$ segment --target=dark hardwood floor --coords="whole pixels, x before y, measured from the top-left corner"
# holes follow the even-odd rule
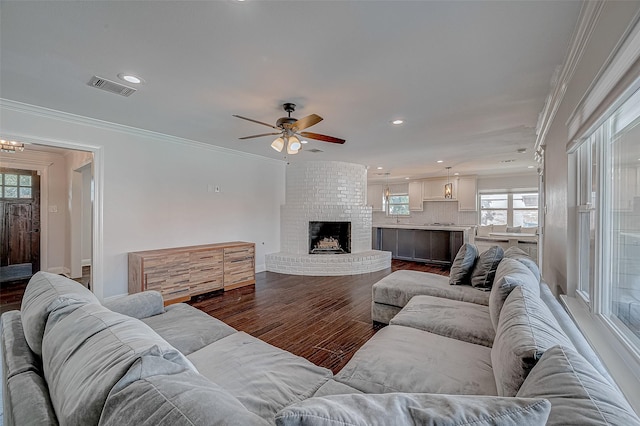
[[[371,321],[371,288],[374,283],[395,270],[410,269],[448,275],[448,268],[394,260],[391,268],[384,271],[352,276],[318,277],[287,275],[268,272],[257,273],[255,285],[226,292],[218,292],[192,299],[190,304],[236,328],[275,346],[303,357],[318,365],[331,369],[335,373],[343,367],[353,355],[378,329]]]
[[[288,275],[266,272],[256,273],[256,285],[230,291],[212,293],[192,299],[189,304],[225,322],[238,330],[246,332],[271,344],[308,359],[316,364],[338,372],[351,357],[378,330],[371,322],[371,288],[374,283],[395,270],[409,269],[448,275],[448,268],[403,261],[393,260],[391,268],[384,271],[351,276],[319,277]],[[27,281],[23,281],[4,284],[0,287],[0,312],[19,308]],[[83,270],[83,278],[77,279],[85,285],[90,276],[90,269],[86,266]]]

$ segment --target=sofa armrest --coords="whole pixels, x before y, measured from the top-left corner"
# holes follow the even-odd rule
[[[102,305],[104,306],[112,311],[139,319],[145,318],[164,313],[164,302],[161,294],[156,291],[146,291],[144,292],[132,294],[118,299],[106,302]]]

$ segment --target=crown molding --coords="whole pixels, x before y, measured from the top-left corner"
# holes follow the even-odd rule
[[[275,159],[255,154],[235,150],[207,143],[165,134],[97,119],[56,110],[3,98],[0,98],[0,111],[2,109],[65,122],[77,125],[82,125],[106,130],[115,131],[131,135],[187,146],[243,157],[272,162],[282,163],[282,160]]]
[[[572,78],[597,23],[601,12],[606,0],[599,0],[597,1],[588,1],[583,4],[576,27],[572,35],[566,57],[557,80],[553,85],[545,103],[538,125],[536,142],[534,151],[537,151],[540,146],[545,144],[546,137],[552,123],[563,100],[569,83]]]

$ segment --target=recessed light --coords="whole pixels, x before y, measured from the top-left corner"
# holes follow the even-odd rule
[[[458,176],[459,174],[460,173],[456,172],[455,171],[454,176]]]
[[[122,73],[118,74],[118,76],[121,80],[126,81],[133,84],[140,84],[144,82],[145,81],[141,78],[135,75],[126,73]]]
[[[378,165],[377,170],[383,170],[383,167],[379,166]]]
[[[300,143],[302,144],[306,144],[309,142],[306,140],[301,140]],[[238,1],[242,1],[244,0],[240,0]]]
[[[527,168],[530,169],[532,169],[536,166],[529,165]]]
[[[445,161],[441,160],[437,160],[437,163],[442,163]]]
[[[411,178],[409,177],[405,177],[405,180],[409,180]]]
[[[400,119],[397,119],[390,122],[394,125],[400,125],[404,123],[404,120]]]

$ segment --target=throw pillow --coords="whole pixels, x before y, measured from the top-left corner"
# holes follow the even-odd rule
[[[478,254],[476,246],[470,243],[465,243],[460,248],[451,266],[449,283],[453,285],[470,284],[469,279]]]
[[[539,282],[530,270],[520,262],[516,260],[507,258],[503,258],[498,266],[489,298],[489,309],[491,321],[495,329],[497,329],[500,312],[505,300],[513,289],[518,286],[525,285],[539,295]]]
[[[570,348],[556,346],[547,350],[529,374],[517,394],[518,397],[535,398],[546,398],[551,404],[551,409],[547,425],[556,426],[571,424],[580,425],[615,425],[640,426],[640,420],[623,396],[616,388],[596,371],[593,366],[578,353]]]
[[[527,267],[534,275],[539,282],[541,280],[541,276],[540,271],[535,261],[523,250],[516,246],[511,246],[504,251],[504,257],[517,260]]]
[[[491,232],[492,232],[493,226],[491,225],[487,225],[485,226],[481,225],[477,227],[476,236],[479,237],[489,237]]]
[[[530,371],[546,350],[558,344],[570,347],[574,346],[561,328],[548,308],[540,298],[526,287],[515,287],[506,300],[502,309],[494,343],[491,352],[491,362],[499,396],[515,396]]]
[[[80,304],[89,303],[99,304],[98,300],[93,293],[79,283],[62,276],[41,271],[35,274],[30,280],[27,286],[22,300],[21,309],[22,322],[25,338],[31,350],[39,356],[42,356],[42,342],[46,324],[50,313],[50,306],[52,302],[60,297],[65,296],[76,301]]]
[[[502,259],[503,259],[504,251],[500,246],[493,246],[481,254],[476,261],[471,276],[471,285],[474,287],[486,290],[490,290],[493,284],[497,268]]]
[[[521,231],[521,226],[516,226],[518,227],[507,227],[506,230],[507,233],[520,233]]]
[[[125,425],[148,426],[202,425],[269,425],[267,421],[248,411],[237,398],[221,387],[195,372],[175,364],[163,358],[143,356],[135,362],[125,376],[113,387],[106,400],[99,422],[99,426],[116,426]],[[164,369],[165,374],[154,374]]]
[[[354,394],[311,398],[291,405],[276,413],[275,422],[277,426],[330,426],[391,425],[463,425],[486,426],[499,424],[522,425],[545,425],[550,409],[550,403],[543,399],[504,398],[492,396],[467,396],[413,393],[389,393],[385,394]]]
[[[534,235],[537,235],[538,231],[538,228],[536,227],[522,227],[520,232],[522,233]]]
[[[503,233],[507,231],[507,225],[493,225],[493,231],[491,232],[502,233]]]
[[[107,396],[112,388],[125,374],[136,360],[145,355],[164,358],[181,367],[189,369],[195,369],[190,361],[153,331],[150,327],[136,319],[113,312],[98,304],[71,305],[61,302],[51,313],[42,342],[42,360],[44,373],[50,392],[52,402],[60,424],[71,425],[97,424]],[[155,374],[167,373],[165,370],[156,370]]]

